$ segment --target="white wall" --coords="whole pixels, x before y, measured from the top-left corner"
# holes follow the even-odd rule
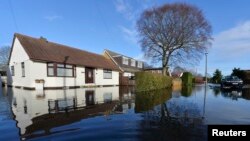
[[[95,72],[95,81],[97,85],[119,85],[119,72],[115,71],[112,71],[112,79],[104,79],[103,76],[103,69],[96,69]]]
[[[47,74],[47,65],[46,63],[36,62],[31,61],[30,70],[31,82],[30,86],[34,87],[38,84],[34,82],[36,81],[34,80],[39,79],[43,79],[45,80],[44,87],[54,87],[71,86],[77,86],[84,85],[84,81],[80,79],[81,77],[81,75],[78,76],[79,68],[81,71],[81,68],[76,67],[77,71],[77,77],[48,77]],[[64,84],[65,82],[65,86]]]
[[[103,79],[103,69],[94,69],[94,79],[95,79],[93,84],[85,84],[85,68],[80,66],[77,66],[76,69],[76,77],[47,77],[47,64],[45,63],[35,62],[31,62],[30,68],[29,69],[33,71],[30,71],[31,81],[31,86],[35,87],[36,83],[35,84],[35,79],[44,79],[45,81],[44,87],[53,87],[72,86],[76,86],[95,85],[119,85],[119,72],[112,71],[112,79]],[[64,84],[65,82],[65,86]]]
[[[30,63],[29,58],[27,54],[17,38],[15,38],[14,43],[12,50],[11,56],[9,64],[9,70],[7,70],[8,80],[8,85],[19,86],[29,86],[30,84],[30,80],[29,69],[28,70]],[[21,62],[24,62],[25,64],[25,77],[22,77]],[[15,74],[14,76],[11,76],[11,71],[10,73],[11,67],[12,66],[14,66]]]
[[[56,87],[71,86],[75,86],[96,85],[119,85],[119,72],[117,71],[112,71],[112,79],[103,79],[103,69],[94,69],[94,79],[95,79],[93,84],[85,84],[85,68],[80,66],[76,66],[76,77],[48,77],[47,74],[47,66],[46,62],[37,62],[31,61],[17,38],[16,38],[14,42],[14,44],[10,61],[8,75],[9,76],[8,85],[37,88],[37,86],[42,84],[35,83],[36,78],[37,79],[44,79],[45,81],[44,87]],[[25,77],[22,77],[22,73],[21,64],[23,61],[25,64]],[[15,75],[13,76],[10,75],[11,66],[14,66],[15,71]]]

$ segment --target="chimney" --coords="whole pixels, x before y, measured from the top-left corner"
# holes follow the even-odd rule
[[[40,40],[47,42],[48,42],[47,38],[46,38],[42,36],[41,35]]]

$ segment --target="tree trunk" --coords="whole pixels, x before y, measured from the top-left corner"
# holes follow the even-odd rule
[[[168,75],[167,71],[168,73],[168,69],[166,65],[165,67],[162,68],[162,73],[165,77],[166,76]]]
[[[168,65],[167,67],[168,62],[168,58],[169,59],[167,55],[165,54],[170,54],[168,53],[164,53],[165,55],[163,55],[162,62],[162,74],[165,76],[169,76],[168,69]]]

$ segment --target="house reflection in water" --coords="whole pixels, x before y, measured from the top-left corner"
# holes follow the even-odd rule
[[[120,94],[120,104],[118,106],[119,110],[123,112],[123,113],[127,113],[130,109],[134,109],[135,105],[135,87],[124,86],[119,88]]]
[[[120,113],[122,109],[119,110],[118,106],[119,96],[119,87],[103,87],[101,88],[93,88],[58,90],[47,90],[43,92],[35,91],[29,91],[21,89],[13,89],[13,95],[12,110],[15,116],[15,120],[18,121],[17,125],[20,129],[21,137],[26,139],[28,138],[32,138],[36,136],[42,136],[50,134],[52,128],[60,126],[65,125],[79,121],[83,119],[99,115],[111,114],[116,111]],[[35,134],[34,132],[39,132]]]

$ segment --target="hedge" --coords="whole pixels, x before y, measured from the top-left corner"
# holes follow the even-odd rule
[[[138,72],[135,74],[136,90],[137,92],[146,91],[154,90],[158,89],[169,88],[172,86],[172,78],[168,76],[164,76],[160,74],[155,74],[148,72]]]
[[[189,72],[184,72],[182,76],[182,85],[187,86],[191,86],[193,82],[192,81],[193,78],[191,73]]]

